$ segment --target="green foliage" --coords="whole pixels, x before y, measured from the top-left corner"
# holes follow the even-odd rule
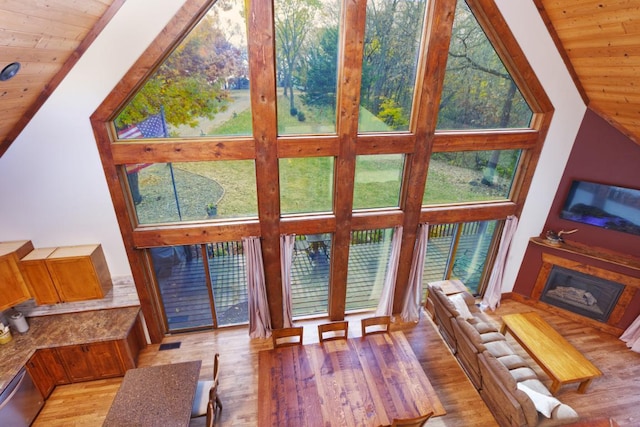
[[[297,116],[298,121],[300,122],[304,122],[306,118],[304,113],[302,111],[298,111]]]
[[[437,126],[438,129],[478,129],[528,127],[532,115],[531,111],[499,57],[465,2],[458,0],[448,58]]]
[[[187,125],[194,127],[198,125],[200,118],[212,118],[219,112],[225,110],[230,98],[225,86],[227,76],[243,76],[247,74],[242,52],[228,42],[225,34],[214,15],[207,15],[175,50],[171,54],[138,92],[131,101],[118,116],[115,122],[117,128],[122,128],[141,121],[164,108],[166,122],[174,126]]]
[[[319,30],[319,41],[311,46],[308,54],[306,86],[306,91],[302,98],[306,105],[328,106],[335,112],[337,68],[338,42],[338,26],[332,26]]]
[[[393,129],[404,129],[408,128],[409,120],[404,112],[402,107],[397,104],[392,98],[383,98],[383,100],[380,104],[380,110],[377,116]]]

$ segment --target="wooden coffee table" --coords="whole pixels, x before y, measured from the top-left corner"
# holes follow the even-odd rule
[[[602,372],[588,360],[538,314],[533,312],[506,315],[502,317],[503,325],[501,331],[504,335],[509,331],[514,338],[538,364],[542,369],[552,380],[551,393],[555,394],[563,384],[579,382],[578,392],[584,393],[589,385],[592,379],[601,376]]]

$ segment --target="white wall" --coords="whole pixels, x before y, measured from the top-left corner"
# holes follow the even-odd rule
[[[0,241],[29,239],[38,247],[99,243],[103,245],[111,275],[115,277],[132,275],[130,269],[101,164],[89,118],[121,78],[180,7],[184,0],[128,0],[122,7],[0,160]]]
[[[517,231],[511,246],[507,262],[502,289],[506,292],[512,290],[530,237],[539,236],[546,219],[586,109],[584,104],[532,0],[495,0],[498,6],[528,60],[548,95],[555,109],[554,115],[519,223]]]
[[[94,243],[102,243],[112,276],[123,276],[131,274],[90,124],[89,117],[182,4],[184,0],[128,0],[9,149],[0,160],[0,241],[24,239],[31,239],[36,247]],[[512,289],[529,237],[540,234],[584,112],[585,108],[531,0],[497,0],[498,5],[551,99],[556,111],[531,189],[509,257],[503,290]]]

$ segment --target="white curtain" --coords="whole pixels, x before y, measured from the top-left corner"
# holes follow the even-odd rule
[[[497,255],[481,305],[482,309],[490,308],[493,310],[500,305],[500,301],[502,292],[502,283],[506,260],[509,248],[516,230],[518,223],[518,218],[510,214],[506,219]]]
[[[420,306],[422,289],[423,271],[428,242],[428,236],[429,226],[427,222],[419,225],[408,284],[401,314],[401,319],[406,322],[418,322],[420,315]]]
[[[260,239],[259,237],[243,237],[242,239],[245,258],[247,283],[249,321],[249,333],[251,338],[268,338],[271,334],[271,327],[270,316],[266,292],[263,260],[262,257]]]
[[[281,265],[282,287],[283,311],[283,327],[293,327],[292,318],[291,287],[291,272],[295,240],[295,234],[291,235],[281,235]]]
[[[640,353],[640,315],[635,320],[624,332],[620,337],[622,341],[626,342],[627,345],[632,351]]]
[[[384,283],[379,303],[376,312],[377,316],[390,315],[392,314],[393,304],[393,296],[395,288],[396,277],[402,239],[402,234],[403,230],[402,226],[395,226],[394,229],[391,248],[391,252],[388,263],[387,273],[385,277]]]

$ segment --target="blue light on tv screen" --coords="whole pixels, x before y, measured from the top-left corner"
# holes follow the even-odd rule
[[[561,218],[608,229],[636,235],[640,235],[640,190],[583,181],[574,181],[572,185],[560,215]]]

